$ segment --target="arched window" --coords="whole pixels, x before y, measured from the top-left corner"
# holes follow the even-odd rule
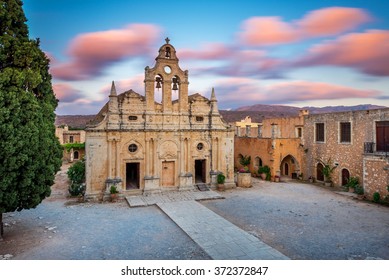
[[[254,161],[254,162],[255,167],[259,167],[264,165],[263,164],[262,161],[260,157],[256,157]]]
[[[74,160],[79,159],[79,152],[78,151],[74,151],[73,156]]]
[[[318,163],[316,169],[316,177],[318,181],[324,181],[324,177],[323,170],[324,166],[322,165],[324,164]]]

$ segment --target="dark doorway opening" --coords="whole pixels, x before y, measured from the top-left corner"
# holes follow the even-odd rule
[[[195,160],[195,183],[205,183],[206,181],[206,160]]]
[[[318,181],[324,181],[324,176],[323,172],[324,166],[320,163],[318,163],[317,166],[316,175],[318,176],[316,176]]]
[[[137,163],[126,163],[126,188],[127,190],[134,189],[139,189],[139,165],[141,164]]]
[[[349,181],[350,177],[350,174],[348,170],[346,169],[342,169],[342,186],[346,185]]]
[[[285,163],[284,168],[284,175],[289,176],[289,167],[288,163]]]

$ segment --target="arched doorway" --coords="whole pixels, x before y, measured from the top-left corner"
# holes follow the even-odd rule
[[[291,155],[286,155],[281,162],[280,171],[281,169],[281,176],[287,176],[292,178],[293,179],[297,179],[299,174],[300,174],[300,167],[298,161]]]
[[[316,177],[318,181],[324,181],[324,177],[323,170],[324,166],[322,165],[324,164],[318,163],[316,167]]]
[[[342,169],[341,173],[342,179],[342,186],[346,185],[349,181],[350,177],[350,172],[346,169]]]
[[[78,160],[79,158],[79,152],[78,151],[74,151],[74,152],[73,156],[74,160]]]

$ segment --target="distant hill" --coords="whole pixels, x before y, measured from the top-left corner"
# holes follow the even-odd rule
[[[319,108],[321,107],[302,107],[304,108],[290,106],[276,105],[268,105],[256,104],[256,105],[241,107],[235,110],[228,111],[224,110],[220,110],[220,113],[225,121],[230,123],[242,120],[247,116],[251,117],[253,122],[260,122],[265,118],[289,117],[298,115],[300,109],[308,109],[311,114],[316,114],[348,111],[367,110],[380,109],[389,107],[367,104],[352,106],[330,106]],[[93,119],[96,115],[57,115],[55,123],[56,126],[67,125],[71,128],[77,129],[81,129],[85,128],[87,123]]]
[[[71,128],[76,129],[83,129],[85,128],[87,123],[92,120],[95,116],[96,115],[57,115],[56,117],[55,124],[56,126],[67,125]]]

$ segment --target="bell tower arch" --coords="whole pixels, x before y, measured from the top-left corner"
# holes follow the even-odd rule
[[[162,111],[167,113],[172,111],[172,99],[173,91],[178,94],[180,112],[187,111],[188,109],[188,71],[183,71],[179,66],[179,60],[176,55],[176,49],[169,43],[171,39],[165,38],[166,43],[160,47],[158,56],[155,58],[156,62],[154,68],[145,67],[145,80],[146,110],[149,112],[155,111],[155,99],[156,91],[162,91]]]

